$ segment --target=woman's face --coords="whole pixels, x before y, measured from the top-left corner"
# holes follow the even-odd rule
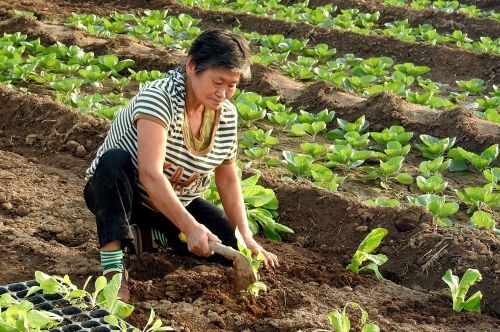
[[[214,110],[219,109],[224,101],[232,97],[239,82],[241,74],[242,73],[234,72],[219,68],[209,68],[195,75],[195,66],[192,61],[188,61],[186,68],[186,72],[191,82],[192,93],[196,100],[201,103],[206,107]]]

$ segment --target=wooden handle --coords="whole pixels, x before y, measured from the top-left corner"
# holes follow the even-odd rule
[[[233,248],[214,241],[208,241],[208,244],[211,250],[225,257],[226,259],[234,261],[239,253],[239,252],[234,249]],[[179,238],[182,242],[186,243],[186,238],[185,234],[181,232],[180,234],[179,232]]]
[[[233,248],[214,241],[209,241],[208,243],[211,250],[225,257],[226,259],[234,261],[239,253],[239,252],[234,249]]]

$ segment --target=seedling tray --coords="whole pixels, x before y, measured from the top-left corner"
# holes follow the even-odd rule
[[[49,332],[71,332],[76,331],[103,332],[119,330],[119,328],[109,324],[104,321],[104,317],[111,313],[98,306],[89,311],[84,310],[74,305],[68,305],[60,294],[43,294],[41,290],[27,297],[26,296],[30,287],[39,285],[35,280],[21,282],[0,286],[0,295],[8,293],[16,300],[27,300],[34,304],[34,309],[48,311],[54,313],[63,317],[63,321],[60,326],[55,327],[49,330]],[[132,332],[134,327],[125,322],[128,332]]]

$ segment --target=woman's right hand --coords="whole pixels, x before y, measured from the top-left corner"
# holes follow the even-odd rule
[[[208,241],[212,241],[216,242],[221,243],[221,240],[215,235],[206,227],[200,223],[196,222],[188,229],[183,233],[185,233],[188,249],[191,252],[198,256],[209,257],[215,253],[209,248]]]

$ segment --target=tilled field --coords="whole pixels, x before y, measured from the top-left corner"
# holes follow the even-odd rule
[[[496,331],[500,329],[500,258],[500,240],[491,232],[463,227],[447,229],[434,226],[431,215],[422,207],[389,208],[371,207],[364,203],[365,199],[381,196],[403,197],[413,193],[414,189],[396,185],[387,191],[365,182],[357,172],[335,193],[316,188],[308,181],[290,182],[283,179],[284,171],[262,168],[261,184],[274,190],[280,203],[279,222],[294,229],[296,233],[280,243],[258,239],[281,258],[280,268],[262,271],[262,279],[269,287],[269,292],[257,298],[232,290],[230,269],[187,257],[179,257],[168,251],[131,259],[132,301],[137,309],[130,319],[132,324],[143,327],[151,306],[166,323],[184,331],[291,331],[327,327],[326,313],[350,301],[358,302],[383,331]],[[94,221],[83,200],[84,172],[109,127],[109,121],[97,119],[52,101],[53,90],[38,86],[27,86],[33,94],[28,95],[0,86],[0,216],[0,285],[32,278],[35,269],[54,274],[68,274],[82,283],[87,276],[100,274]],[[245,30],[263,33],[281,33],[289,37],[307,37],[314,43],[326,43],[337,48],[339,54],[354,53],[363,57],[387,55],[399,62],[411,61],[432,67],[432,79],[446,83],[473,77],[483,78],[490,85],[499,83],[500,60],[498,55],[473,53],[456,48],[423,44],[411,45],[386,37],[366,36],[344,31],[286,22],[248,14],[206,11],[185,7],[170,1],[51,1],[0,2],[0,32],[20,32],[47,45],[58,41],[100,54],[112,54],[135,60],[134,70],[166,70],[181,64],[185,56],[182,51],[170,49],[162,50],[124,36],[112,39],[91,36],[87,32],[60,24],[72,12],[108,15],[115,11],[139,13],[146,9],[167,9],[171,15],[186,13],[202,19],[202,28],[217,26],[231,29],[237,21]],[[241,88],[264,95],[279,95],[284,103],[295,108],[305,107],[313,113],[326,108],[336,111],[336,117],[352,121],[365,114],[373,132],[398,123],[418,135],[457,136],[457,145],[478,152],[500,141],[500,126],[478,119],[468,110],[437,111],[408,103],[385,92],[365,99],[321,82],[309,85],[292,80],[273,68],[254,63],[251,80],[242,84]],[[484,279],[470,291],[483,291],[482,314],[452,312],[448,290],[440,278],[449,267],[459,276],[468,268],[478,268]],[[390,231],[379,250],[390,258],[380,269],[386,280],[378,281],[368,275],[355,275],[344,269],[369,228],[384,227]],[[474,23],[458,15],[433,12],[429,16],[409,12],[409,17],[420,23],[439,21],[442,28],[461,27],[470,34],[498,36],[499,24],[488,30],[489,19],[475,19]],[[450,191],[480,184],[477,175],[449,174]],[[296,149],[302,140],[278,134],[281,149]],[[417,152],[410,152],[408,171],[417,168],[422,158]],[[12,9],[35,11],[38,18],[14,17]],[[381,7],[382,19],[403,15]],[[379,8],[372,3],[361,1],[360,8]],[[467,218],[462,210],[457,222],[465,225]],[[356,1],[341,1],[340,5],[355,7]],[[135,85],[125,92],[132,93],[138,89]],[[498,210],[493,216],[500,221]]]

